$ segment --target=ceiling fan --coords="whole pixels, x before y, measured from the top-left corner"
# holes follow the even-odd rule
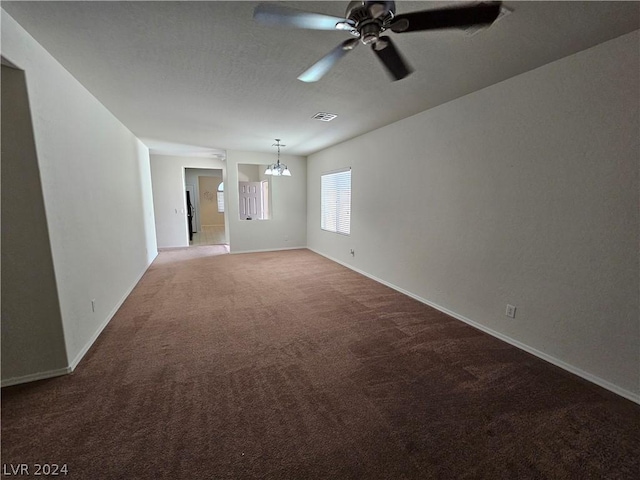
[[[347,31],[355,37],[344,41],[299,76],[298,79],[305,82],[314,82],[320,80],[336,63],[361,42],[372,47],[373,52],[382,63],[394,81],[404,78],[413,71],[389,37],[381,34],[387,30],[397,33],[488,25],[494,22],[500,13],[501,2],[491,2],[412,12],[395,15],[395,1],[352,1],[348,4],[344,18],[299,10],[279,4],[261,3],[254,9],[254,19],[262,24],[306,29]]]

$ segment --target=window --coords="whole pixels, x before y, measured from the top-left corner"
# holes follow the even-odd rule
[[[348,169],[329,173],[321,175],[321,229],[328,231],[348,235],[350,234],[351,200],[351,168]]]
[[[218,186],[217,191],[217,204],[219,214],[224,212],[224,187],[223,182]]]

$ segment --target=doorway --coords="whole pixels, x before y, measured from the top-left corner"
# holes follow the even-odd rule
[[[185,168],[185,203],[188,195],[191,205],[186,204],[185,211],[187,215],[188,229],[191,221],[189,246],[210,245],[228,245],[225,227],[225,219],[224,204],[218,201],[218,190],[223,181],[222,169]]]

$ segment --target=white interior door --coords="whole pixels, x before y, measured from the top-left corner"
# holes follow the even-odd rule
[[[240,219],[262,219],[262,191],[260,182],[239,182],[239,201]]]

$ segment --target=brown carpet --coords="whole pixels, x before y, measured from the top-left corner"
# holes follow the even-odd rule
[[[640,472],[640,407],[320,256],[307,250],[220,256],[213,246],[162,252],[72,375],[2,389],[2,463],[67,463],[71,479],[363,479],[632,479]]]

